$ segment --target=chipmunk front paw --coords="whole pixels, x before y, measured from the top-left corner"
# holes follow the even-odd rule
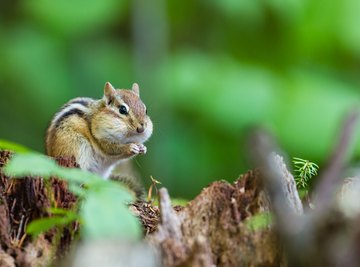
[[[130,154],[135,155],[141,154],[145,154],[147,150],[146,146],[145,146],[142,144],[131,143],[130,145],[129,143],[129,146]]]
[[[138,144],[139,150],[139,154],[146,154],[147,151],[147,147],[146,146],[142,144]]]

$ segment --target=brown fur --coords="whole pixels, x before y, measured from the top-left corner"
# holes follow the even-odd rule
[[[146,114],[146,110],[145,106],[135,91],[122,89],[115,90],[110,83],[106,83],[104,90],[104,97],[98,100],[94,100],[87,98],[78,98],[71,100],[55,115],[48,128],[46,136],[46,153],[51,156],[74,156],[77,160],[81,168],[99,173],[118,161],[127,158],[146,152],[146,147],[141,144],[148,139],[152,132],[152,124],[150,119]],[[120,114],[119,107],[125,103],[129,108],[128,115]],[[147,127],[147,132],[143,133],[137,133],[137,128],[142,126]]]
[[[132,91],[122,90],[121,92],[120,90],[120,95],[123,100],[127,105],[132,107],[132,112],[134,113],[135,117],[141,120],[145,115],[145,110],[146,112],[145,106],[141,101],[141,99],[139,102],[139,97],[134,93]]]

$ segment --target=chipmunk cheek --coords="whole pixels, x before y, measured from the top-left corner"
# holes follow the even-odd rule
[[[146,130],[146,134],[149,138],[152,134],[153,132],[153,124],[150,119],[147,124]]]

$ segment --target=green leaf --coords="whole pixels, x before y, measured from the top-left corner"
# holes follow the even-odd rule
[[[55,215],[64,215],[68,213],[70,211],[68,210],[64,210],[66,209],[51,207],[53,208],[48,208],[47,211]]]
[[[26,154],[16,154],[8,163],[5,168],[5,173],[9,176],[16,177],[20,177],[28,175],[35,176],[41,176],[47,178],[54,174],[55,171],[59,168],[55,161],[43,155],[31,152]]]
[[[32,235],[35,236],[43,232],[45,232],[56,226],[59,226],[66,225],[74,221],[79,219],[79,216],[71,210],[67,210],[58,208],[49,208],[48,211],[58,216],[55,216],[37,219],[33,221],[27,226],[26,231],[27,233]]]
[[[71,190],[84,198],[81,211],[81,218],[84,223],[83,229],[85,234],[85,238],[97,239],[104,238],[117,238],[129,240],[136,240],[140,238],[141,234],[141,229],[138,221],[130,212],[128,208],[125,204],[133,199],[132,194],[119,184],[113,181],[106,181],[97,175],[78,169],[63,168],[57,165],[55,161],[43,155],[32,153],[27,154],[16,154],[5,167],[5,171],[8,175],[18,177],[29,175],[41,176],[45,177],[56,176],[68,181]],[[74,212],[61,209],[51,208],[49,211],[57,216],[36,220],[29,224],[27,228],[27,233],[35,235],[48,230],[57,225],[65,225],[79,217]],[[86,189],[79,185],[86,184]]]
[[[82,229],[84,234],[84,238],[93,239],[105,239],[138,240],[141,236],[141,228],[138,219],[130,213],[130,212],[124,201],[131,199],[131,194],[124,189],[118,186],[106,187],[99,187],[97,191],[89,190],[81,211],[81,216],[84,222],[85,222]]]
[[[92,173],[76,168],[65,168],[58,166],[59,167],[55,169],[54,174],[54,175],[67,181],[76,183],[81,184],[86,184],[95,180],[102,180],[102,178]]]
[[[52,207],[54,208],[49,208],[46,210],[54,215],[60,215],[68,217],[75,218],[78,216],[77,214],[70,210],[60,208],[56,208]]]
[[[26,230],[27,233],[31,235],[36,236],[43,232],[45,232],[58,225],[63,225],[64,223],[64,218],[62,217],[49,217],[47,218],[43,218],[32,221],[27,227]]]
[[[8,150],[13,151],[19,153],[24,153],[29,152],[32,150],[22,145],[9,141],[1,139],[0,140],[0,150]]]
[[[78,184],[73,183],[69,183],[68,186],[69,190],[74,194],[79,197],[84,197],[86,194],[86,189],[82,187]]]
[[[49,217],[47,218],[43,218],[36,220],[33,221],[27,226],[26,231],[27,233],[32,235],[35,236],[52,228],[57,225],[61,224],[61,223],[63,219],[62,217]]]
[[[41,176],[47,178],[51,176],[56,176],[70,182],[74,182],[79,184],[83,184],[87,183],[92,184],[97,184],[105,181],[98,175],[80,169],[74,168],[65,168],[58,165],[56,163],[54,160],[44,155],[36,153],[28,153],[26,154],[16,154],[5,167],[5,173],[10,176],[17,177],[26,176],[24,175]]]

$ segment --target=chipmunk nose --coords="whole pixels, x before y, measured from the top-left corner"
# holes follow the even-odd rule
[[[143,133],[145,129],[144,128],[144,123],[139,123],[141,124],[137,127],[136,131],[137,129],[137,133]]]

